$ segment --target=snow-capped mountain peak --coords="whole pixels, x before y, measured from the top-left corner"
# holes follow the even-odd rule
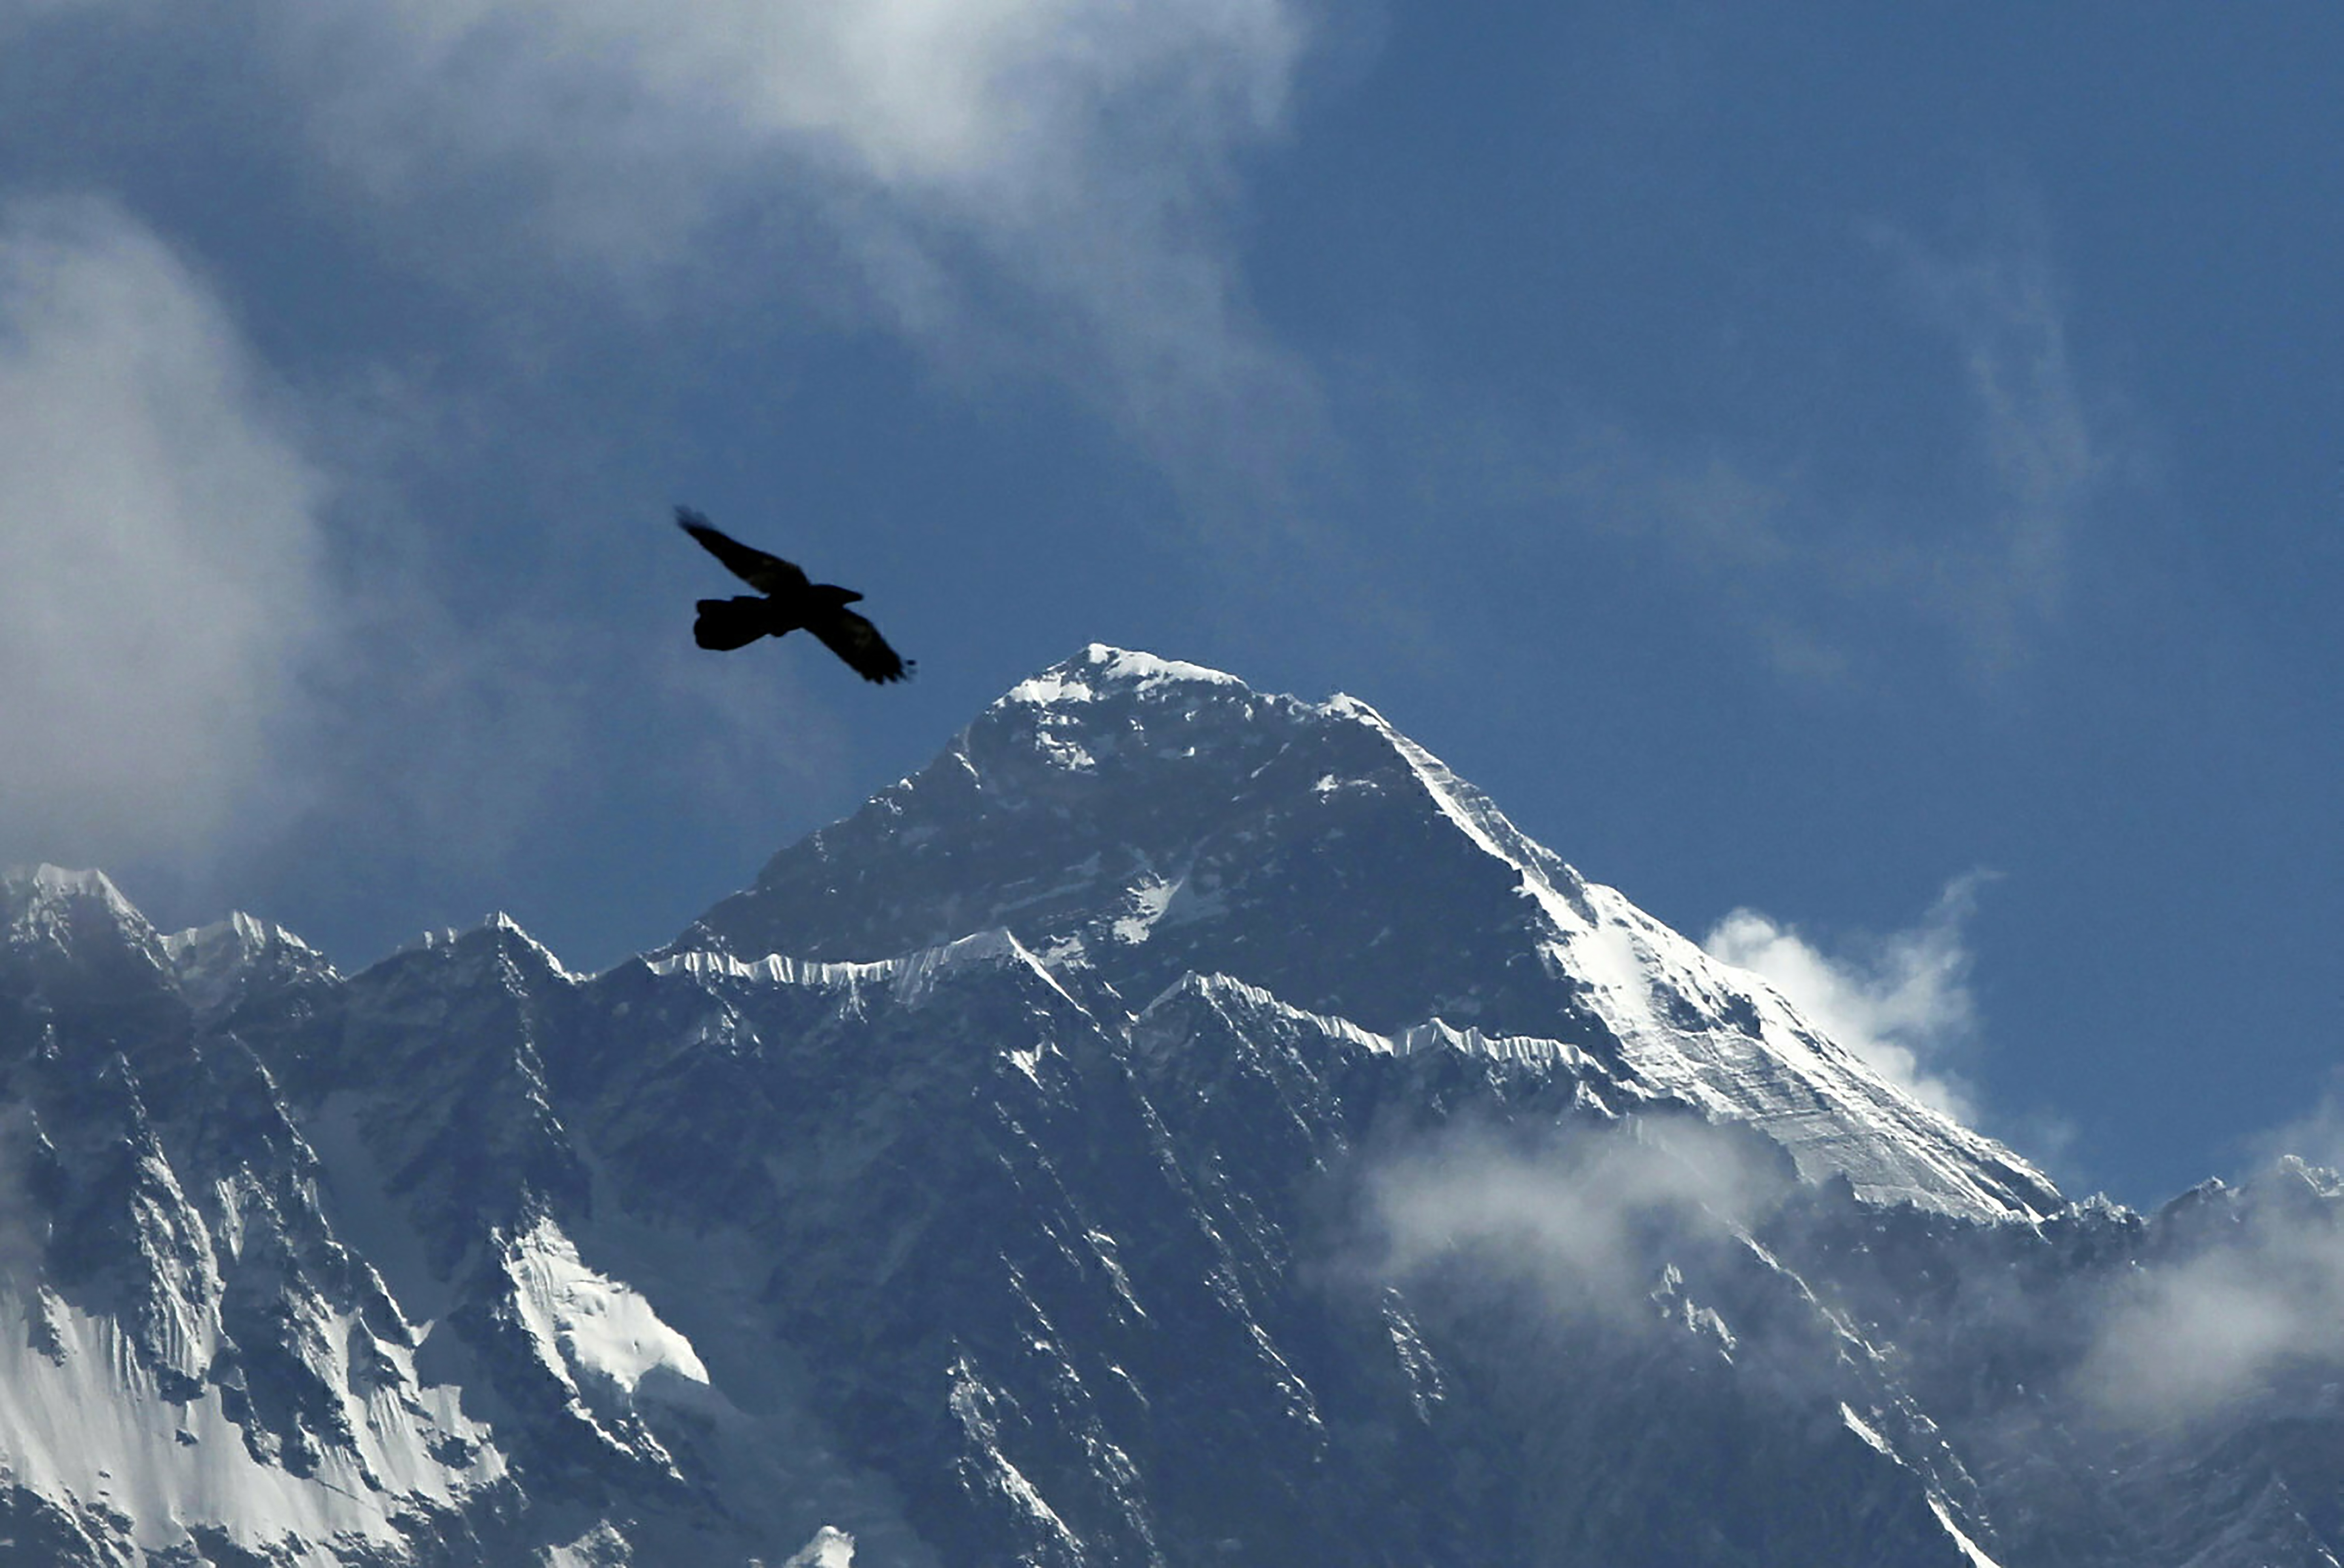
[[[12,943],[69,943],[83,930],[105,931],[143,946],[154,939],[153,928],[103,872],[92,869],[73,870],[45,863],[0,873],[0,913]]]
[[[1107,696],[1148,693],[1151,689],[1168,686],[1187,690],[1201,684],[1245,689],[1237,677],[1201,665],[1094,642],[1076,657],[1016,683],[995,704],[1047,706],[1091,702]]]
[[[1052,963],[1078,957],[1137,1007],[1187,973],[1222,974],[1264,987],[1289,1003],[1387,1036],[1437,1019],[1486,1035],[1551,1039],[1601,1062],[1621,1084],[1764,1127],[1812,1177],[1839,1170],[1874,1199],[2028,1220],[2061,1205],[2048,1181],[2014,1155],[1915,1101],[1817,1030],[1757,976],[1727,967],[1522,833],[1497,805],[1362,701],[1339,695],[1320,703],[1256,692],[1234,675],[1096,643],[1011,688],[925,769],[774,858],[753,887],[711,910],[676,946],[867,961],[998,926]]]
[[[184,996],[199,1015],[213,1015],[227,1007],[260,975],[288,977],[302,974],[326,983],[339,977],[327,957],[292,932],[237,911],[225,920],[162,936],[160,945]]]

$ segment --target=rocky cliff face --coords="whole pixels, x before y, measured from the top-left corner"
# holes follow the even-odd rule
[[[1901,1097],[1751,975],[1728,969],[1554,857],[1361,703],[1267,697],[1209,671],[1095,648],[997,702],[931,766],[776,859],[670,947],[594,976],[573,975],[509,921],[429,941],[346,978],[288,935],[249,919],[165,937],[95,874],[10,876],[0,914],[0,1563],[1506,1563],[2219,1565],[2329,1563],[2344,1531],[2339,1401],[2338,1184],[2297,1166],[2242,1191],[2209,1186],[2152,1219],[2066,1200],[2009,1151]]]

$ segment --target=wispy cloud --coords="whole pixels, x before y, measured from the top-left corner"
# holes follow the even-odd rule
[[[1532,1144],[1481,1128],[1451,1128],[1374,1167],[1368,1184],[1381,1250],[1376,1271],[1401,1282],[1461,1264],[1478,1275],[1529,1284],[1553,1308],[1630,1321],[1652,1318],[1653,1238],[1676,1232],[1723,1236],[1746,1228],[1786,1189],[1785,1173],[1754,1157],[1748,1142],[1702,1124],[1649,1118],[1624,1128],[1585,1128]]]
[[[1916,927],[1883,936],[1860,937],[1837,954],[1826,953],[1793,928],[1749,907],[1733,910],[1710,931],[1702,944],[1713,956],[1763,976],[1830,1037],[1910,1095],[1965,1122],[1975,1113],[1974,1096],[1945,1063],[1974,1037],[1977,1018],[1968,980],[1973,960],[1963,934],[1985,874],[1972,873],[1952,882]]]
[[[197,853],[270,782],[283,757],[284,723],[298,705],[300,678],[331,617],[317,514],[326,489],[274,389],[202,277],[136,222],[103,202],[22,202],[0,210],[0,858],[119,859]]]
[[[1914,409],[1903,489],[1887,489],[1873,465],[1845,462],[1845,435],[1824,428],[1764,443],[1735,435],[1727,418],[1709,431],[1654,430],[1578,410],[1561,430],[1515,445],[1495,440],[1498,472],[1538,477],[1500,483],[1540,494],[1575,527],[1643,542],[1715,587],[1786,680],[1835,686],[1857,678],[1883,624],[1935,626],[1967,672],[1992,679],[2019,665],[2066,609],[2078,546],[2112,490],[2138,479],[2142,464],[2113,400],[2077,366],[2050,246],[2026,228],[1967,250],[1942,251],[1884,224],[1862,230],[1872,291],[1859,308],[1935,370],[1925,385],[1881,389]]]
[[[234,0],[198,25],[141,0],[76,0],[10,12],[0,0],[0,24],[37,29],[37,46],[86,66],[111,146],[203,142],[251,171],[251,187],[278,192],[301,241],[361,247],[374,277],[396,287],[431,279],[414,298],[473,318],[463,354],[520,376],[628,331],[649,344],[781,341],[805,328],[894,335],[943,383],[979,396],[1007,384],[1066,388],[1122,440],[1188,491],[1242,506],[1224,541],[1272,517],[1332,440],[1320,372],[1257,319],[1238,257],[1246,161],[1285,136],[1295,81],[1315,37],[1315,0],[1212,0],[1154,7],[1111,0],[705,0],[653,9],[622,0],[401,0],[359,8]],[[119,92],[142,60],[167,84],[156,103]],[[272,288],[266,255],[223,254],[242,278]],[[45,177],[89,178],[87,159],[39,163]],[[421,332],[392,351],[427,356],[450,348]],[[26,115],[83,114],[62,98]],[[186,86],[234,79],[234,96]]]
[[[2056,612],[2066,592],[2073,547],[2101,492],[2122,470],[2117,443],[2090,408],[2072,359],[2059,290],[2039,245],[2009,245],[1955,258],[1936,253],[1898,230],[1878,225],[1869,231],[1875,244],[1897,260],[1910,294],[1953,349],[1975,421],[1973,442],[1982,479],[1983,511],[1967,537],[1938,554],[1916,557],[1905,567],[1939,611],[1964,631],[1976,656],[1991,670],[2020,660],[2031,635]]]
[[[2079,1390],[2095,1413],[2125,1427],[2155,1427],[2201,1419],[2288,1381],[2287,1373],[2317,1362],[2328,1382],[2344,1364],[2344,1236],[2335,1178],[2283,1159],[2238,1194],[2215,1193],[2204,1199],[2212,1215],[2160,1215],[2159,1228],[2190,1231],[2170,1259],[2153,1259],[2115,1286],[2076,1377]],[[2298,1376],[2297,1386],[2318,1386]]]
[[[432,151],[538,163],[586,165],[597,154],[636,152],[639,159],[605,169],[612,194],[641,200],[651,193],[624,187],[648,172],[644,159],[675,159],[674,173],[697,166],[702,184],[726,176],[734,159],[779,153],[831,165],[882,188],[1010,204],[1003,221],[1037,218],[1086,182],[1094,160],[1139,157],[1150,146],[1187,157],[1275,124],[1303,32],[1299,15],[1278,0],[1231,0],[1153,10],[1089,0],[710,0],[654,14],[615,0],[393,0],[368,20],[291,23],[293,56],[338,76],[330,106],[350,125],[397,133],[389,146],[343,149],[394,181],[437,183],[417,162]],[[1102,145],[1069,146],[1068,132],[1092,128]]]
[[[1073,380],[1163,457],[1197,459],[1203,430],[1258,442],[1308,398],[1308,377],[1250,324],[1223,228],[1239,153],[1278,133],[1308,28],[1295,0],[1220,0],[1163,7],[1091,0],[719,0],[654,11],[616,0],[418,0],[334,12],[257,0],[317,145],[345,187],[425,231],[443,232],[450,212],[467,229],[457,256],[527,242],[535,266],[573,286],[599,278],[656,311],[706,292],[750,312],[811,298],[892,326],[958,374],[1024,366]]]

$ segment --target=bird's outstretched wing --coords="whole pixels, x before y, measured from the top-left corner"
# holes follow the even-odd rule
[[[768,596],[787,597],[803,592],[810,584],[805,573],[793,563],[737,541],[711,525],[703,515],[680,505],[676,510],[676,522],[738,577]]]
[[[843,607],[813,617],[806,622],[806,629],[858,673],[872,682],[884,683],[906,679],[917,666],[901,658],[867,618]]]

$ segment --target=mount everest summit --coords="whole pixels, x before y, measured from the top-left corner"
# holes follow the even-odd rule
[[[661,950],[585,976],[500,917],[344,976],[289,933],[249,917],[165,936],[97,873],[11,873],[0,896],[0,1564],[1863,1564],[2083,1568],[2336,1564],[2344,1527],[2344,1185],[2292,1161],[2239,1189],[2208,1183],[2151,1217],[2066,1199],[2014,1153],[1911,1099],[1814,1027],[1759,976],[1726,966],[1553,855],[1362,703],[1271,696],[1198,667],[1096,646],[1004,695],[926,768],[795,845]]]

